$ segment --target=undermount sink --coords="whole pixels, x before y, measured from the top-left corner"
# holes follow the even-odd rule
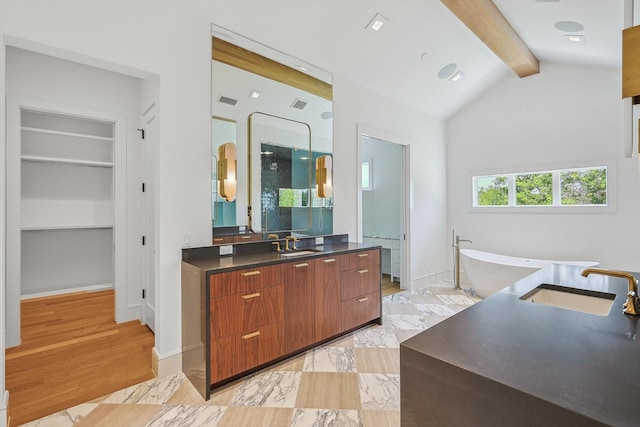
[[[280,254],[281,257],[287,258],[300,256],[313,254],[319,251],[315,250],[298,250],[300,251],[289,252],[285,252]]]
[[[542,284],[537,287],[520,298],[520,300],[562,308],[601,316],[605,316],[609,314],[615,298],[615,294],[585,290],[562,286],[547,284]]]

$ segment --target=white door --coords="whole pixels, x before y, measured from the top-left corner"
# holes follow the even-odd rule
[[[144,170],[143,177],[144,185],[142,206],[144,242],[143,249],[143,286],[142,309],[142,322],[155,332],[155,231],[154,204],[155,184],[154,173],[155,169],[154,154],[157,146],[158,122],[155,103],[151,103],[143,113],[142,118],[143,127],[139,131],[144,149]]]

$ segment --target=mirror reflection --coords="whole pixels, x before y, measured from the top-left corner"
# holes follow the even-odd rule
[[[238,223],[236,206],[237,188],[237,178],[235,183],[236,189],[232,198],[226,197],[220,192],[221,183],[219,176],[220,152],[226,144],[236,144],[236,122],[222,118],[214,117],[212,121],[212,134],[213,138],[212,153],[212,211],[213,227],[233,226]]]
[[[260,206],[260,214],[252,217],[252,230],[265,234],[286,231],[295,231],[301,234],[329,234],[332,230],[332,217],[331,213],[332,201],[328,194],[321,197],[315,184],[317,171],[313,166],[318,159],[326,159],[329,153],[312,151],[311,146],[311,130],[308,124],[261,113],[255,113],[250,116],[250,154],[252,159],[260,159],[260,161],[252,163],[251,172],[252,206]],[[326,172],[320,172],[320,177],[326,176]],[[260,188],[259,194],[253,191]]]
[[[323,172],[330,169],[320,167],[320,177],[325,181],[319,198],[316,182],[317,158],[330,159],[332,152],[333,121],[331,75],[297,59],[288,56],[214,25],[212,72],[212,123],[213,129],[212,156],[212,217],[215,236],[217,229],[226,231],[232,226],[248,228],[257,233],[288,232],[307,235],[332,234],[332,196],[323,190],[332,188],[332,176]],[[235,142],[237,163],[236,200],[226,200],[220,195],[218,147],[229,142]],[[284,170],[290,162],[289,178],[285,178]],[[298,135],[298,140],[293,140],[292,135]],[[250,148],[250,135],[254,136]],[[304,68],[306,73],[297,71]]]

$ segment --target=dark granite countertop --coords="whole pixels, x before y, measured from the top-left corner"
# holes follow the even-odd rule
[[[555,265],[540,270],[431,328],[402,343],[401,346],[414,350],[464,370],[609,425],[622,426],[640,425],[640,417],[635,409],[640,391],[640,338],[636,339],[636,332],[640,316],[623,315],[622,306],[626,298],[628,283],[626,279],[593,275],[587,278],[580,277],[581,267]],[[519,298],[542,283],[553,284],[616,294],[612,309],[606,317],[523,301]]]
[[[207,271],[224,271],[250,267],[255,267],[282,262],[296,261],[302,259],[307,259],[315,257],[327,256],[372,248],[379,248],[379,246],[349,242],[340,242],[302,248],[297,251],[311,250],[315,252],[307,255],[300,255],[291,257],[281,256],[291,252],[264,252],[247,254],[230,256],[223,256],[207,257],[184,261],[201,269]]]

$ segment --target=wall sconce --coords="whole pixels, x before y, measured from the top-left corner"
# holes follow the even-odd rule
[[[236,147],[234,143],[229,142],[219,146],[218,151],[218,172],[219,194],[225,201],[230,202],[234,201],[236,197],[237,187],[237,172]]]
[[[332,158],[329,154],[316,158],[316,185],[317,193],[319,198],[328,198],[332,196],[333,187],[332,184]]]

